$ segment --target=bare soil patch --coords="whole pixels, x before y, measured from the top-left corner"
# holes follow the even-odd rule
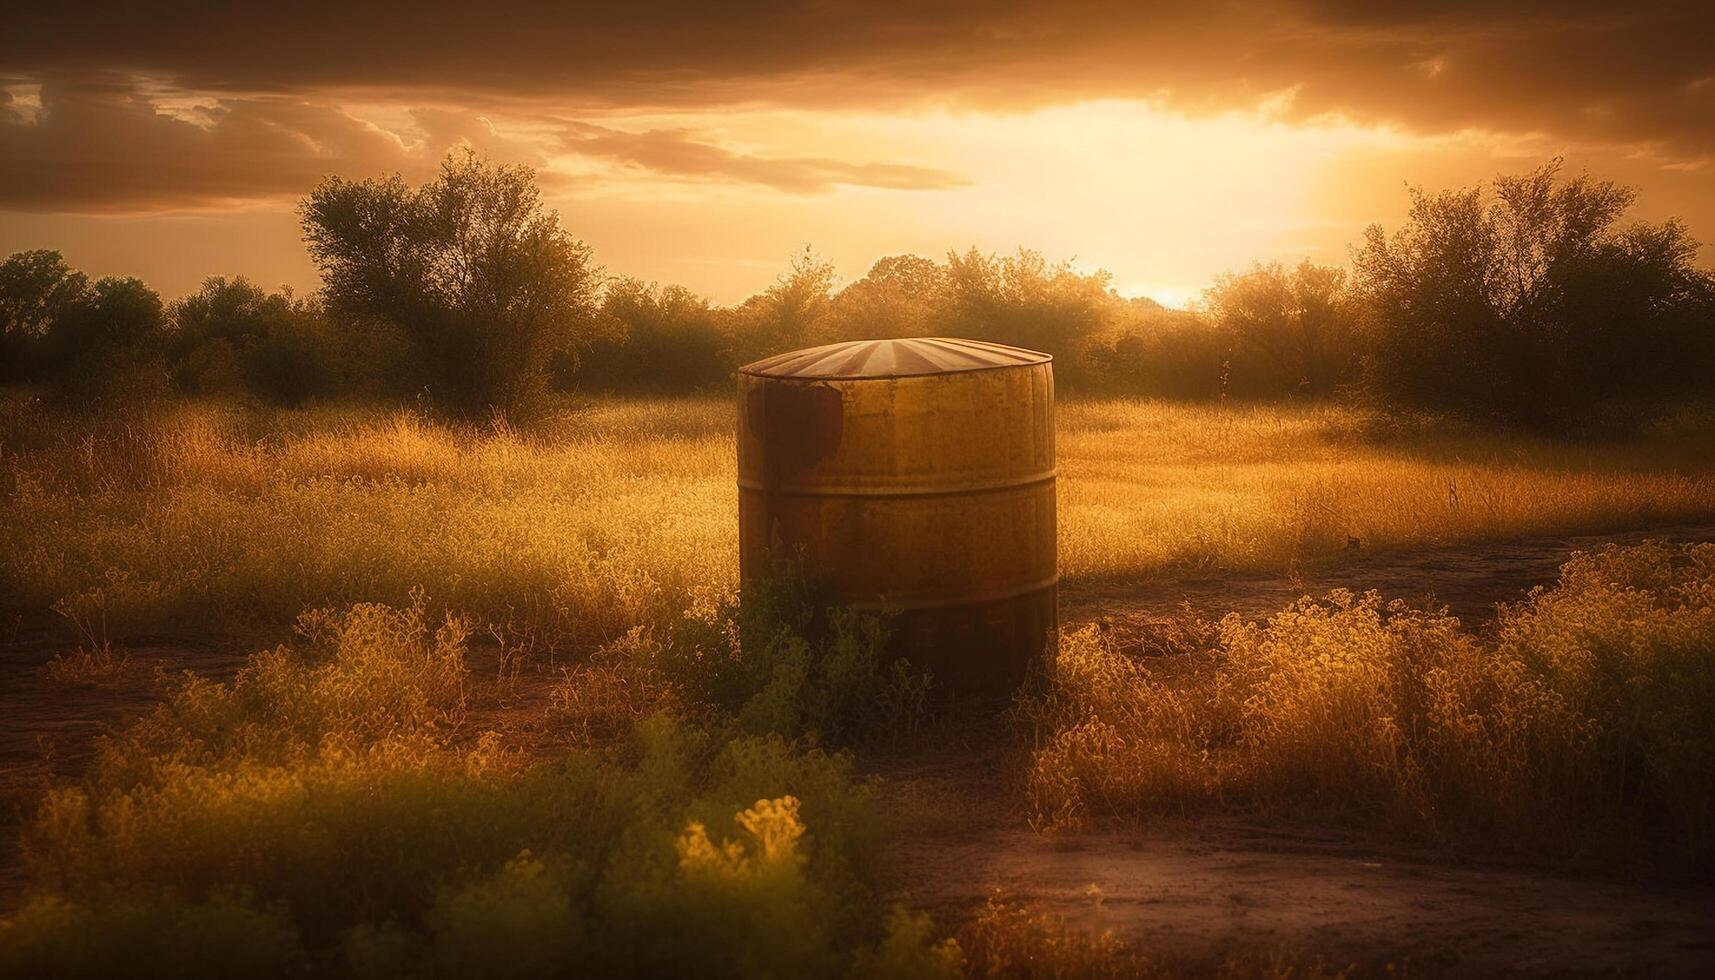
[[[1388,597],[1443,604],[1469,626],[1492,619],[1496,604],[1524,600],[1533,587],[1554,583],[1560,565],[1575,551],[1596,550],[1610,543],[1628,545],[1659,537],[1683,543],[1715,540],[1715,523],[1701,522],[1595,534],[1560,535],[1408,552],[1367,551],[1362,547],[1316,558],[1293,575],[1190,575],[1151,579],[1105,578],[1064,580],[1060,591],[1060,617],[1063,625],[1159,618],[1175,612],[1187,603],[1199,614],[1214,619],[1232,611],[1248,618],[1264,618],[1304,595],[1320,595],[1339,587],[1358,592],[1374,590]]]
[[[1694,884],[1579,878],[1541,869],[1469,865],[1390,850],[1360,839],[1219,821],[1142,833],[1099,832],[1046,838],[1016,826],[904,840],[901,862],[912,869],[903,892],[912,903],[947,923],[974,915],[995,892],[1061,916],[1074,928],[1108,932],[1151,959],[1202,973],[1237,953],[1274,954],[1378,973],[1403,969],[1407,974],[1708,976],[1715,971],[1715,890]]]
[[[1540,856],[1493,854],[1478,860],[1314,819],[1224,817],[1044,835],[1029,830],[1016,782],[1020,766],[1003,726],[990,722],[950,733],[937,753],[887,760],[878,767],[901,813],[930,812],[899,836],[894,855],[899,899],[947,924],[969,921],[994,897],[1059,917],[1073,930],[1104,932],[1151,962],[1190,976],[1215,975],[1233,957],[1354,969],[1355,976],[1625,976],[1704,977],[1715,975],[1715,883],[1660,868],[1576,872],[1544,863]]]

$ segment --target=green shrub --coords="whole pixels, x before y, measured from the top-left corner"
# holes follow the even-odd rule
[[[443,890],[425,918],[431,938],[431,976],[517,978],[546,977],[566,973],[576,964],[578,948],[586,944],[579,909],[574,907],[564,871],[551,868],[525,851],[488,878]]]
[[[742,598],[734,592],[703,593],[657,653],[662,671],[689,698],[730,713],[742,731],[795,736],[812,733],[839,743],[910,736],[924,720],[932,677],[889,655],[890,629],[885,617],[822,605],[802,579],[786,577],[747,588]]]
[[[242,900],[223,896],[191,904],[168,897],[132,898],[107,904],[98,911],[51,895],[33,898],[19,913],[0,921],[0,976],[23,978],[162,978],[189,977],[260,978],[300,976],[306,957],[290,924],[276,913],[258,910]]]
[[[949,961],[922,924],[885,919],[876,902],[880,846],[873,795],[851,775],[849,760],[770,735],[723,739],[665,715],[649,716],[602,746],[531,760],[504,748],[501,733],[469,731],[465,622],[455,618],[432,630],[420,603],[404,609],[370,605],[306,614],[299,623],[302,642],[255,655],[228,684],[187,677],[166,705],[101,744],[85,780],[51,790],[27,827],[23,845],[36,888],[30,905],[0,925],[0,963],[12,974],[56,975],[113,969],[120,976],[268,975],[296,970],[350,976],[631,975],[838,975],[884,961],[930,968]]]

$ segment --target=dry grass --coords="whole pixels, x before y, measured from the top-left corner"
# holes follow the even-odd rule
[[[952,944],[920,917],[878,908],[876,804],[847,761],[763,733],[903,731],[922,713],[922,679],[880,673],[878,632],[851,621],[818,638],[769,627],[751,639],[726,603],[735,565],[732,412],[725,400],[598,403],[532,430],[448,426],[405,411],[325,409],[288,413],[194,404],[103,420],[58,417],[12,402],[0,422],[0,595],[9,607],[62,610],[88,651],[57,666],[69,683],[107,676],[108,633],[298,626],[291,643],[255,655],[229,684],[187,677],[163,706],[103,743],[85,780],[53,789],[27,828],[25,846],[38,889],[28,907],[0,923],[0,973],[77,975],[141,969],[188,976],[283,969],[338,975],[595,972],[722,975],[1097,976],[1129,960],[1109,941],[1000,902]],[[1504,619],[1495,638],[1473,639],[1447,619],[1352,596],[1293,608],[1265,627],[1188,625],[1156,646],[1215,646],[1196,655],[1139,657],[1089,633],[1066,639],[1056,688],[1029,709],[1042,740],[1030,788],[1043,825],[1166,808],[1307,799],[1403,814],[1433,830],[1456,822],[1517,831],[1545,812],[1620,819],[1642,808],[1689,835],[1710,823],[1710,553],[1637,552],[1568,568],[1564,585]],[[1176,567],[1285,568],[1359,536],[1370,546],[1407,546],[1708,516],[1715,511],[1715,456],[1696,427],[1623,446],[1575,447],[1493,436],[1376,435],[1365,418],[1339,410],[1197,408],[1103,401],[1065,405],[1061,424],[1062,566],[1070,574],[1144,574]],[[474,721],[526,658],[596,650],[559,675],[544,705],[567,753],[528,759]],[[468,645],[486,634],[501,650],[493,689],[471,672]],[[1232,975],[1296,975],[1298,965],[1235,964]]]
[[[652,714],[680,711],[683,698],[659,666],[659,648],[640,626],[623,637],[598,649],[586,661],[565,669],[549,691],[548,723],[570,744],[586,747],[608,745],[628,734]]]
[[[117,689],[129,674],[131,666],[129,655],[105,645],[94,648],[79,647],[56,654],[42,668],[44,678],[51,684],[68,688],[84,687]]]
[[[1127,950],[1111,933],[1091,933],[1070,928],[1062,918],[1015,901],[1002,894],[991,895],[983,910],[962,930],[959,941],[967,959],[968,977],[1013,980],[1115,980],[1146,975],[1147,962],[1134,951]]]
[[[1073,402],[1060,408],[1058,441],[1063,575],[1127,575],[1187,566],[1224,570],[1279,570],[1341,550],[1353,536],[1367,548],[1405,549],[1551,533],[1615,529],[1715,516],[1715,429],[1695,421],[1621,445],[1564,444],[1526,436],[1443,430],[1425,421],[1406,429],[1354,411],[1336,408],[1186,406],[1153,402]]]
[[[966,963],[966,975],[974,980],[1117,980],[1124,978],[1179,978],[1204,975],[1225,980],[1341,980],[1354,972],[1352,967],[1334,968],[1321,961],[1279,950],[1264,954],[1233,952],[1219,963],[1189,965],[1152,960],[1145,952],[1125,945],[1108,932],[1092,932],[1069,925],[1063,918],[998,893],[991,895],[983,910],[959,932],[958,943]]]
[[[93,587],[103,588],[109,613],[119,629],[176,632],[203,626],[283,625],[304,607],[364,601],[406,604],[413,589],[425,588],[433,605],[540,632],[545,646],[592,645],[617,638],[636,624],[665,621],[682,611],[691,588],[729,580],[736,547],[731,517],[733,454],[727,408],[708,402],[663,402],[605,406],[528,437],[503,427],[462,430],[404,412],[248,413],[229,408],[188,406],[128,423],[81,429],[69,421],[46,432],[11,433],[0,462],[0,543],[9,557],[0,573],[0,589],[38,607]]]
[[[1502,613],[1492,636],[1473,636],[1448,615],[1338,590],[1323,601],[1303,600],[1259,625],[1228,615],[1209,647],[1163,656],[1138,655],[1089,628],[1063,638],[1052,682],[1043,694],[1020,701],[1020,713],[1038,742],[1028,784],[1038,826],[1072,828],[1095,816],[1128,819],[1221,806],[1334,809],[1395,819],[1417,832],[1510,843],[1623,845],[1642,840],[1665,851],[1710,855],[1715,786],[1715,545],[1675,547],[1654,543],[1575,557],[1563,567],[1559,584]],[[1626,833],[1621,828],[1651,827],[1652,834]]]
[[[111,642],[107,625],[106,590],[94,588],[80,594],[62,598],[54,603],[52,609],[71,625],[79,640],[79,646],[56,655],[43,666],[43,676],[49,683],[64,687],[92,687],[116,689],[123,683],[130,670],[130,654],[115,650]]]
[[[697,588],[730,586],[736,562],[731,406],[724,399],[602,402],[523,434],[504,425],[454,428],[405,411],[331,408],[285,413],[206,404],[174,405],[152,415],[68,419],[13,401],[0,421],[0,589],[15,607],[39,608],[98,587],[119,631],[180,632],[197,627],[282,626],[302,608],[370,601],[401,605],[420,587],[434,606],[513,625],[520,645],[554,653],[613,641],[635,626],[671,623]],[[1691,426],[1621,446],[1569,446],[1525,438],[1418,431],[1378,435],[1367,417],[1341,409],[1197,407],[1145,402],[1068,402],[1060,412],[1061,567],[1067,575],[1149,574],[1180,567],[1283,570],[1361,538],[1366,547],[1407,547],[1707,517],[1715,513],[1715,452],[1708,429]]]

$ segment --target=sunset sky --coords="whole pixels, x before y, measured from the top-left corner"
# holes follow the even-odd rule
[[[828,0],[813,3],[555,4],[314,3],[248,8],[238,4],[40,4],[9,14],[0,39],[0,251],[55,247],[86,272],[140,275],[171,297],[213,274],[246,274],[265,284],[315,288],[292,208],[323,174],[424,176],[459,142],[538,169],[545,196],[608,272],[684,284],[726,303],[765,287],[807,242],[851,281],[883,254],[1033,248],[1083,268],[1108,268],[1119,291],[1182,304],[1220,272],[1271,259],[1340,262],[1368,222],[1397,223],[1411,183],[1438,190],[1536,166],[1549,158],[1639,187],[1638,218],[1683,217],[1697,236],[1715,239],[1715,3],[1203,3],[1188,5],[972,2],[881,4]]]

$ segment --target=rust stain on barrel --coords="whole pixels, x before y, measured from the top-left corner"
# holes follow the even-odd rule
[[[974,341],[924,338],[840,344],[777,356],[740,368],[739,459],[741,576],[748,582],[769,574],[781,560],[800,561],[845,604],[897,612],[897,652],[929,667],[951,689],[991,689],[1013,685],[1051,639],[1056,621],[1055,491],[1052,364],[1047,354]]]
[[[745,405],[745,423],[753,431],[770,433],[771,437],[759,445],[758,470],[763,474],[762,482],[768,486],[789,485],[795,476],[836,453],[842,439],[843,403],[841,392],[831,386],[815,384],[779,384],[760,389]]]

